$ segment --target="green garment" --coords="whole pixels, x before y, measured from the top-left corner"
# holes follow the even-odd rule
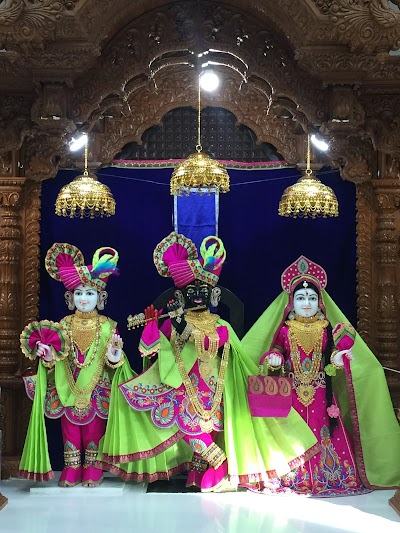
[[[350,365],[352,375],[346,375],[345,370],[338,370],[333,380],[334,391],[345,423],[352,436],[359,475],[366,486],[373,488],[386,488],[400,486],[400,427],[395,415],[382,366],[359,335],[357,334],[352,350],[354,357]],[[254,362],[258,362],[262,354],[271,349],[274,335],[286,319],[285,310],[288,304],[288,293],[282,292],[256,322],[242,340],[243,347]],[[322,290],[322,296],[326,311],[326,316],[332,327],[341,322],[348,322],[345,316],[326,292]]]
[[[26,438],[19,468],[19,476],[30,479],[45,481],[54,477],[49,459],[46,428],[44,417],[44,406],[47,387],[48,370],[39,361],[33,405]],[[86,386],[90,382],[101,359],[106,357],[106,349],[116,328],[116,322],[103,316],[101,333],[97,353],[92,364],[80,370],[77,382],[77,386],[81,388]],[[61,402],[63,406],[73,406],[76,396],[70,389],[66,376],[65,366],[68,362],[68,357],[55,363],[55,383]],[[93,342],[86,357],[91,357],[95,343]],[[90,401],[91,390],[85,397]],[[124,366],[129,366],[125,355]]]
[[[298,459],[311,456],[316,452],[311,450],[317,442],[311,430],[293,408],[287,418],[252,418],[249,411],[247,396],[247,377],[258,372],[258,366],[244,353],[239,340],[228,323],[220,319],[216,324],[228,326],[231,346],[228,365],[225,376],[223,397],[224,407],[224,429],[222,446],[225,450],[228,460],[228,470],[233,483],[257,481],[268,477],[266,472],[282,475],[298,465]],[[128,479],[147,479],[151,481],[163,477],[175,467],[190,462],[193,451],[182,439],[182,434],[174,424],[171,428],[159,428],[152,423],[149,412],[143,411],[136,411],[130,407],[118,389],[118,384],[128,381],[132,378],[122,369],[113,381],[110,406],[110,417],[105,436],[101,444],[103,467]],[[136,378],[142,384],[150,384],[163,383],[175,388],[179,387],[182,383],[171,345],[165,337],[161,334],[161,348],[158,359],[150,369]],[[188,342],[181,354],[187,370],[191,369],[197,358],[193,342]],[[174,445],[174,453],[166,456],[170,445]],[[147,472],[148,476],[137,477],[136,472]],[[170,463],[171,457],[176,462]]]

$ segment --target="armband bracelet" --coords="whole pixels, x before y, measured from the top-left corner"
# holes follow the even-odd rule
[[[42,364],[45,368],[52,369],[54,366],[56,362],[53,358],[51,361],[46,361],[42,359],[40,359],[40,360]]]
[[[334,357],[338,352],[338,350],[334,350],[330,358],[330,362],[333,367],[340,370],[344,368],[344,366],[337,365],[334,361]]]
[[[273,371],[281,371],[283,366],[282,363],[278,366],[273,366],[267,363],[266,365],[265,365],[268,370]]]
[[[112,369],[116,369],[120,367],[124,362],[124,355],[122,352],[120,360],[115,363],[112,362],[107,358],[106,357],[105,364]]]
[[[180,341],[185,342],[189,339],[191,335],[194,328],[193,327],[191,324],[187,323],[183,331],[179,336]]]

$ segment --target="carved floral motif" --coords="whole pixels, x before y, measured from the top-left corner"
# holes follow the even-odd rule
[[[330,143],[329,157],[335,167],[339,167],[341,174],[343,178],[358,184],[371,180],[374,176],[373,168],[374,154],[372,144],[369,139],[358,139],[350,130],[349,134],[352,136],[344,137],[342,133],[331,138]]]
[[[24,168],[26,177],[33,180],[41,181],[55,176],[60,164],[62,164],[68,151],[67,139],[68,131],[64,129],[57,129],[47,129],[45,132],[40,130],[27,140],[25,144],[25,164]]]
[[[3,154],[0,154],[0,176],[4,176],[11,175],[12,171],[12,152],[7,152]]]
[[[55,27],[55,21],[59,19],[60,15],[64,8],[61,1],[45,0],[38,2],[31,2],[27,0],[4,0],[0,5],[0,39],[17,40],[22,38],[27,39],[31,39],[39,35],[43,38],[48,37]]]
[[[316,0],[315,4],[323,14],[328,16],[331,23],[330,39],[338,38],[340,42],[348,44],[353,52],[360,49],[372,54],[374,52],[382,53],[382,57],[390,50],[400,48],[400,13],[388,8],[387,3],[380,0],[332,0],[328,3],[323,0]]]

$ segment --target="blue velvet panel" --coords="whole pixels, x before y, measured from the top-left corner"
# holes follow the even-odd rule
[[[221,275],[221,284],[235,292],[245,303],[246,330],[280,291],[280,275],[285,268],[302,254],[319,263],[326,269],[329,281],[327,289],[352,322],[356,321],[356,282],[355,186],[342,180],[335,171],[321,175],[323,182],[334,189],[339,200],[340,218],[315,219],[296,219],[279,217],[277,213],[279,201],[283,190],[297,179],[298,173],[292,169],[272,170],[229,170],[231,181],[231,192],[219,196],[219,235],[224,242],[227,252],[227,259]],[[108,168],[98,172],[98,177],[112,189],[118,207],[114,217],[99,219],[71,219],[55,216],[54,203],[60,188],[72,179],[76,172],[61,170],[56,178],[44,182],[42,192],[40,317],[56,320],[67,314],[63,296],[64,287],[50,278],[44,268],[44,255],[53,242],[69,242],[81,249],[88,264],[96,248],[107,245],[119,250],[120,277],[111,278],[108,284],[109,298],[105,312],[118,322],[130,360],[136,369],[140,368],[141,362],[137,352],[138,332],[126,332],[126,316],[141,311],[171,284],[171,280],[159,276],[153,264],[153,250],[157,243],[173,229],[173,198],[169,193],[169,180],[173,169],[142,169]]]
[[[229,170],[231,181],[231,193],[219,196],[219,235],[225,243],[227,258],[221,277],[221,284],[236,293],[245,303],[246,330],[280,292],[280,275],[285,268],[302,254],[319,263],[326,269],[329,281],[327,289],[351,321],[356,322],[356,260],[355,189],[352,183],[342,181],[336,171],[322,175],[323,182],[333,188],[339,200],[340,217],[331,219],[290,219],[279,217],[277,213],[279,201],[284,189],[295,182],[299,174],[292,169],[273,170]],[[98,172],[99,178],[111,188],[117,203],[116,216],[97,220],[60,218],[54,214],[54,204],[60,188],[71,180],[78,172],[60,171],[56,178],[44,182],[42,190],[40,317],[58,320],[68,313],[64,303],[64,286],[49,277],[44,267],[44,258],[47,250],[55,242],[69,242],[80,248],[88,265],[95,250],[102,246],[112,246],[119,251],[120,277],[111,278],[108,284],[109,298],[105,313],[117,321],[132,366],[138,371],[142,367],[137,348],[140,331],[128,332],[126,328],[126,317],[131,313],[140,312],[171,284],[171,280],[159,276],[153,264],[152,254],[157,243],[173,229],[173,199],[169,193],[169,181],[173,169],[144,169],[108,168]],[[50,456],[55,469],[62,469],[62,446],[59,421],[47,421]]]
[[[183,234],[194,242],[199,251],[203,239],[210,235],[218,235],[218,217],[219,195],[212,192],[199,194],[196,188],[195,192],[191,191],[189,195],[176,196],[174,199],[174,227],[177,232]]]

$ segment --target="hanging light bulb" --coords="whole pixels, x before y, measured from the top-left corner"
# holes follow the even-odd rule
[[[219,79],[213,69],[209,68],[205,69],[200,75],[199,79],[200,81],[200,85],[203,90],[212,92],[213,91],[217,89],[219,85]]]
[[[195,188],[201,195],[205,188],[209,193],[213,190],[218,193],[225,193],[229,192],[229,176],[225,168],[219,162],[214,160],[206,154],[202,152],[201,137],[201,94],[200,77],[198,83],[198,134],[196,152],[188,156],[188,158],[177,166],[174,171],[171,178],[170,187],[171,195],[181,196],[184,191],[188,196]]]
[[[71,218],[78,217],[82,218],[87,217],[93,218],[96,216],[111,216],[115,214],[115,201],[109,188],[98,180],[96,175],[89,175],[87,168],[88,166],[88,139],[86,134],[84,146],[85,146],[84,159],[84,173],[74,178],[72,182],[62,187],[57,197],[55,205],[55,211],[57,215]]]
[[[320,150],[324,152],[328,151],[329,147],[329,144],[323,140],[314,135],[315,134],[311,135],[311,142]]]
[[[291,217],[315,218],[319,216],[325,217],[329,216],[334,217],[338,216],[338,202],[335,194],[331,188],[323,184],[317,177],[312,175],[312,171],[310,167],[310,135],[308,135],[307,158],[307,168],[304,175],[293,185],[285,189],[279,204],[278,214],[282,216]]]

